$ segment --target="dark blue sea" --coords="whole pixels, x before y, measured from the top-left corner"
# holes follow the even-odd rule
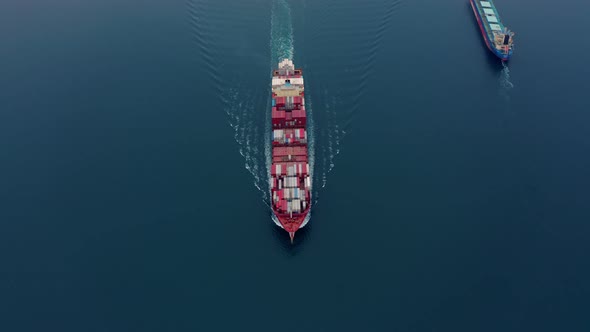
[[[467,0],[101,0],[4,0],[0,5],[0,332],[76,331],[314,331],[590,332],[590,71],[589,4],[579,0],[494,1],[504,23],[516,33],[514,57],[504,66],[487,49]],[[270,71],[285,56],[304,70],[310,129],[314,203],[311,220],[290,245],[288,235],[272,222],[268,196]]]

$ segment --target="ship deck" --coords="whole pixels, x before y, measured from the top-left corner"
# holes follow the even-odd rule
[[[295,69],[290,60],[284,60],[279,65],[279,70],[274,71],[272,81],[272,109],[271,116],[273,132],[272,139],[272,159],[270,179],[272,209],[280,224],[290,235],[292,240],[296,231],[302,226],[311,206],[311,176],[309,166],[307,146],[306,117],[303,76],[300,69]]]
[[[490,38],[490,42],[493,43],[494,37],[493,32],[495,31],[502,32],[505,28],[501,20],[497,10],[494,4],[491,0],[486,1],[476,0],[472,0],[475,5],[481,19],[484,28],[488,37]]]

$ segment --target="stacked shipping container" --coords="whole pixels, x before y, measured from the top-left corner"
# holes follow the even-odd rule
[[[307,122],[305,104],[303,80],[300,69],[294,69],[291,60],[284,60],[279,65],[279,69],[273,72],[272,88],[273,92],[272,97],[271,119],[272,127],[272,161],[270,175],[272,207],[283,227],[293,234],[300,226],[308,212],[311,200],[311,183],[307,144],[308,136],[306,129]]]
[[[307,144],[307,134],[305,129],[300,128],[296,129],[277,129],[273,130],[273,145],[277,146],[282,145],[293,145],[300,144],[304,145]]]

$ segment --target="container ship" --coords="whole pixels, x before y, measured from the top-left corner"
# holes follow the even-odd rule
[[[485,1],[473,0],[469,0],[483,37],[488,49],[503,61],[507,61],[511,56],[513,52],[513,39],[514,33],[504,26],[501,21],[496,8],[491,0]]]
[[[271,112],[272,132],[272,158],[270,180],[270,190],[272,211],[276,218],[275,222],[289,233],[292,243],[296,231],[305,225],[309,219],[309,213],[311,205],[311,178],[308,154],[308,134],[306,128],[306,114],[304,92],[304,83],[301,69],[295,69],[293,62],[285,58],[272,73],[272,108]]]

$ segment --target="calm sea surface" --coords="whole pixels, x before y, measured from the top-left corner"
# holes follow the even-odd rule
[[[7,0],[0,3],[0,331],[490,331],[590,331],[590,128],[588,14],[590,5],[580,1],[495,1],[503,20],[516,33],[514,58],[505,67],[486,49],[467,0],[172,0],[128,0],[74,1]],[[267,198],[270,81],[271,69],[285,56],[304,69],[312,145],[314,201],[311,221],[290,246],[287,234],[273,224]]]

